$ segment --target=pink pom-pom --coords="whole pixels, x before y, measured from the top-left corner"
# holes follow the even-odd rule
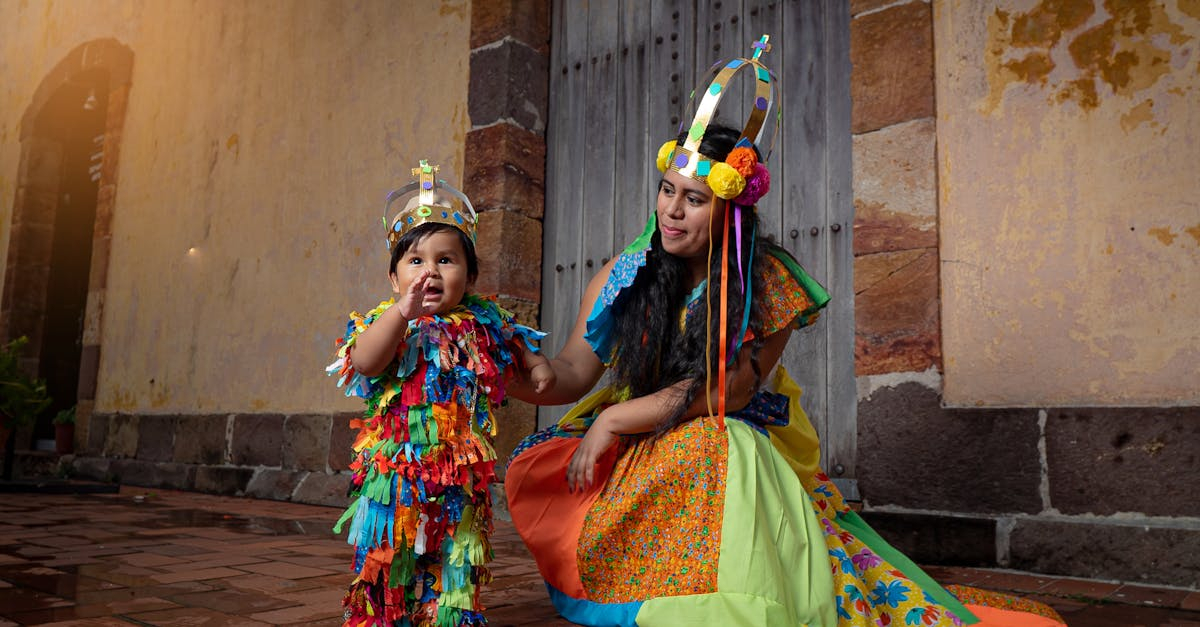
[[[746,178],[746,185],[742,193],[733,200],[734,203],[744,206],[751,206],[756,204],[758,200],[768,192],[770,187],[770,177],[768,169],[762,163],[757,163],[754,167],[754,172],[751,176]]]

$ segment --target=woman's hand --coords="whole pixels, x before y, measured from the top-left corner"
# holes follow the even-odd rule
[[[591,487],[596,482],[595,470],[601,456],[617,442],[618,435],[606,427],[605,415],[603,411],[589,428],[568,465],[567,472],[568,489],[572,492],[583,491]]]

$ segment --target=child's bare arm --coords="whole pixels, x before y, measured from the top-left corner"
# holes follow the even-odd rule
[[[399,345],[404,338],[408,323],[398,306],[392,306],[385,311],[364,330],[358,336],[354,344],[349,350],[350,360],[357,372],[368,377],[375,376],[382,372],[394,356]]]
[[[553,388],[557,379],[556,374],[549,359],[540,353],[535,353],[527,348],[522,348],[522,359],[523,367],[509,387],[510,394],[514,387],[526,391],[531,391],[535,394],[540,394]]]
[[[540,354],[533,355],[535,361],[526,361],[530,369],[530,378],[536,393],[540,394],[554,387],[557,377],[555,372],[549,360],[544,356]]]
[[[431,273],[426,270],[409,287],[406,293],[396,295],[396,302],[359,335],[354,345],[350,349],[351,362],[358,373],[369,377],[378,375],[391,361],[404,338],[409,321],[429,312],[423,303],[425,292]]]

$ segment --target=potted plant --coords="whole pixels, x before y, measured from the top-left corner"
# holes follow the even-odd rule
[[[74,436],[76,417],[76,406],[58,411],[54,418],[56,453],[60,455],[65,455],[73,453]]]
[[[50,405],[51,399],[48,395],[45,382],[39,378],[28,374],[20,367],[20,356],[28,340],[25,336],[21,336],[5,344],[0,350],[0,444],[4,445],[5,454],[4,467],[4,479],[10,478],[13,458],[13,444],[12,435],[18,428],[32,424],[38,415]]]

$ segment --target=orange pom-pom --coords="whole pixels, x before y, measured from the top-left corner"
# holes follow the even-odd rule
[[[753,149],[748,147],[739,147],[733,149],[726,158],[725,162],[735,169],[744,177],[750,177],[754,172],[754,166],[758,162]]]

